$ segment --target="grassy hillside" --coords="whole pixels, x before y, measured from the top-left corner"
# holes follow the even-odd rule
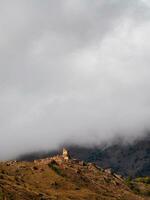
[[[18,162],[14,161],[2,162],[0,164],[0,200],[28,200],[35,199],[47,200],[45,199],[54,200],[58,199],[63,200],[84,200],[82,199],[91,200],[139,200],[150,199],[147,194],[140,193],[145,189],[135,190],[135,187],[131,187],[132,183],[125,180],[116,174],[114,174],[109,170],[104,170],[91,163],[85,163],[82,161],[72,159],[66,162],[62,156],[56,156],[49,158],[40,160],[36,160],[32,162]],[[141,181],[137,181],[137,185],[141,184]]]

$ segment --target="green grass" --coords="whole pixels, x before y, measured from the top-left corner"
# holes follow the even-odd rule
[[[48,166],[59,175],[62,176],[63,176],[63,172],[62,171],[56,163],[49,163]]]
[[[0,200],[3,200],[3,194],[1,190],[0,193]]]

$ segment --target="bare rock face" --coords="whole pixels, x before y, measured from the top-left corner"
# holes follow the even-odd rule
[[[67,161],[71,158],[71,157],[68,150],[64,148],[63,149],[63,159]]]

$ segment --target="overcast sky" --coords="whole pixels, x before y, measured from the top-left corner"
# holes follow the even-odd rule
[[[143,134],[145,130],[150,129],[150,18],[150,4],[149,0],[58,0],[20,0],[0,0],[0,117],[0,159],[7,159],[25,152],[56,148],[60,144],[66,141],[82,144],[98,144],[103,141],[110,140],[117,135],[125,137],[130,139]]]

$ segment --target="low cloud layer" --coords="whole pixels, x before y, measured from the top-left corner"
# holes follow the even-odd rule
[[[51,149],[66,141],[82,144],[98,144],[102,141],[110,140],[117,135],[130,139],[142,135],[145,131],[150,129],[150,69],[149,65],[150,61],[150,47],[149,43],[150,27],[150,4],[148,0],[132,0],[128,1],[112,0],[108,1],[104,0],[99,1],[95,0],[57,0],[59,1],[49,0],[42,1],[38,0],[22,1],[17,0],[11,1],[0,1],[0,115],[0,159],[7,159],[25,152],[36,151],[42,149]]]

